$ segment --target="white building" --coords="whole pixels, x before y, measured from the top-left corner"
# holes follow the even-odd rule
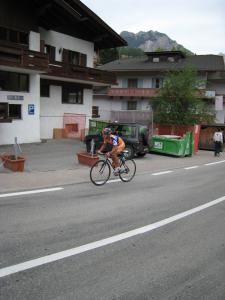
[[[0,4],[0,144],[10,144],[14,143],[14,137],[18,137],[19,143],[41,142],[39,140],[53,138],[53,128],[65,128],[68,135],[78,136],[88,123],[88,119],[92,116],[93,86],[116,84],[116,77],[110,72],[94,69],[93,64],[95,52],[102,49],[126,45],[126,42],[105,23],[79,0],[50,1],[32,0],[17,1],[9,0],[3,0]]]
[[[112,85],[108,88],[95,88],[94,97],[94,104],[96,113],[96,117],[103,119],[110,120],[112,115],[111,111],[142,111],[151,109],[151,102],[153,102],[163,84],[163,81],[168,71],[176,70],[180,70],[187,66],[193,66],[197,70],[199,79],[203,80],[204,84],[200,88],[200,94],[203,99],[208,102],[210,106],[215,107],[216,111],[216,122],[219,124],[225,124],[225,70],[223,57],[218,55],[200,55],[186,56],[180,51],[165,51],[161,52],[152,52],[146,53],[146,56],[134,58],[130,58],[113,61],[100,67],[100,69],[115,72],[117,77],[118,86]]]

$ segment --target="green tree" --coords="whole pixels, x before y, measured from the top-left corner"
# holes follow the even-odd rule
[[[112,61],[119,59],[119,55],[118,48],[112,48],[110,49],[106,49],[100,50],[99,57],[99,63],[101,64],[105,64]]]
[[[165,79],[163,87],[161,88],[159,96],[153,101],[154,117],[154,122],[161,124],[176,125],[188,125],[201,124],[205,123],[210,124],[214,122],[215,116],[215,112],[209,108],[209,107],[200,97],[200,93],[198,88],[204,83],[197,78],[197,71],[192,68],[186,68],[180,71],[170,72]]]
[[[144,55],[144,51],[142,49],[138,48],[125,47],[121,47],[119,48],[118,49],[120,58],[123,57],[135,57],[142,56]]]

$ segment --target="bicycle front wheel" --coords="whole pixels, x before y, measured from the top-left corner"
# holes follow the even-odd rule
[[[136,164],[134,160],[132,159],[128,160],[127,159],[124,163],[123,161],[120,167],[120,171],[119,175],[120,179],[124,182],[128,182],[132,180],[135,175],[136,171]]]
[[[108,180],[110,176],[111,172],[111,170],[109,164],[104,160],[99,160],[91,167],[90,174],[90,178],[93,184],[97,185],[98,186],[104,185]]]

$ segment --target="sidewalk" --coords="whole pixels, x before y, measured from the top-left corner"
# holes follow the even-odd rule
[[[68,139],[63,140],[49,140],[45,143],[29,144],[21,145],[23,154],[26,158],[25,171],[21,173],[15,173],[0,166],[0,193],[12,192],[13,191],[36,189],[40,188],[60,186],[70,184],[75,184],[79,183],[90,182],[89,175],[89,167],[78,164],[76,153],[85,149],[85,145],[81,142]],[[135,159],[137,166],[137,175],[148,172],[151,173],[159,171],[169,170],[190,166],[199,165],[224,159],[223,153],[220,158],[214,157],[214,153],[211,151],[207,151],[199,150],[199,152],[191,157],[186,157],[182,158],[178,157],[166,156],[155,154],[148,154],[144,157]],[[9,152],[13,152],[13,146],[0,146],[0,153]]]

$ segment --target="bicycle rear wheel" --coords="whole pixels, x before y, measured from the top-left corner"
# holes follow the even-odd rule
[[[136,171],[136,164],[134,160],[132,159],[128,160],[125,160],[127,161],[121,163],[119,176],[122,181],[124,182],[128,182],[132,180],[135,175]]]
[[[111,169],[108,163],[104,160],[99,160],[91,167],[90,174],[90,178],[93,184],[97,185],[98,186],[104,185],[108,180],[110,176],[111,172]]]

